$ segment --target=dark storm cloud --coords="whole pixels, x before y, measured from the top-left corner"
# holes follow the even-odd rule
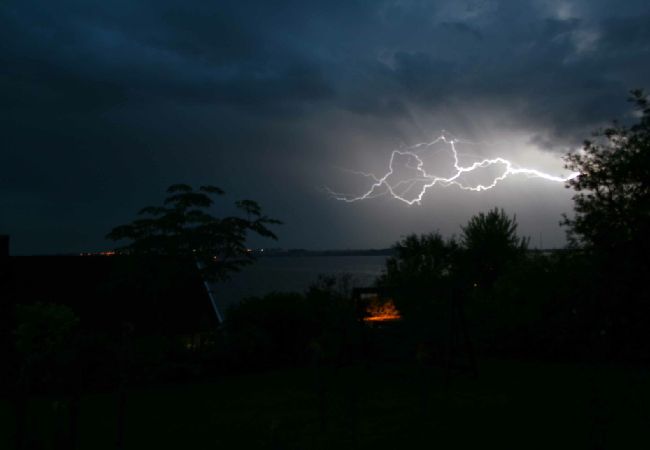
[[[533,9],[520,11],[521,6],[513,8],[501,5],[491,18],[470,18],[466,24],[450,26],[449,22],[430,23],[425,34],[419,30],[420,42],[411,48],[398,48],[390,56],[384,66],[372,69],[387,80],[393,81],[391,95],[426,109],[436,108],[442,102],[459,101],[487,109],[509,111],[514,124],[548,134],[537,139],[576,140],[588,130],[623,113],[625,105],[621,98],[630,87],[644,84],[649,76],[647,23],[650,17],[645,11],[637,17],[608,18],[606,10],[601,17],[588,19],[552,17],[552,8],[543,15]]]
[[[324,167],[357,155],[353,141],[372,143],[432,137],[423,117],[444,118],[438,126],[471,132],[479,122],[526,134],[532,144],[558,152],[576,145],[596,127],[629,113],[624,98],[629,89],[646,85],[650,75],[650,10],[643,1],[381,1],[155,1],[21,0],[0,4],[0,116],[3,140],[0,152],[0,226],[16,236],[23,251],[74,250],[104,245],[100,239],[110,226],[125,220],[141,205],[155,200],[163,185],[180,180],[220,183],[235,195],[255,197],[288,223],[285,228],[294,239],[281,244],[306,246],[377,245],[378,240],[351,242],[355,225],[313,188],[324,177]],[[315,201],[330,222],[311,217]],[[419,129],[421,134],[407,135],[402,124]],[[397,237],[394,226],[380,246]],[[345,230],[335,236],[325,231],[327,227]]]
[[[89,103],[97,108],[108,107],[126,100],[136,101],[222,102],[247,105],[254,104],[261,106],[272,103],[279,106],[296,101],[315,101],[331,95],[331,91],[317,65],[301,56],[276,48],[273,39],[264,36],[254,16],[249,17],[220,3],[207,8],[184,7],[168,2],[156,2],[134,6],[128,2],[123,5],[123,15],[117,14],[121,5],[99,3],[96,11],[83,2],[74,2],[67,8],[59,2],[43,5],[24,2],[3,12],[8,25],[3,33],[3,41],[10,44],[3,58],[6,74],[5,84],[13,83],[14,97],[31,96],[36,91],[36,102],[56,103],[57,108],[86,108]]]

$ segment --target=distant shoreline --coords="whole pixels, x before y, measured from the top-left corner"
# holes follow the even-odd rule
[[[357,249],[335,250],[319,250],[297,249],[251,249],[250,251],[257,257],[326,257],[330,256],[334,257],[349,256],[394,256],[396,252],[394,248],[386,248],[384,249]],[[82,256],[86,257],[91,256],[112,256],[116,253],[112,251],[99,251],[97,252],[71,253],[45,254],[27,254],[9,255],[9,257],[69,257]],[[533,248],[529,248],[528,253],[538,253],[547,254],[576,252],[576,249],[564,248],[547,248],[543,249]]]
[[[392,256],[396,252],[390,248],[386,249],[360,249],[338,250],[318,250],[296,249],[274,249],[254,250],[255,256],[266,257],[304,257],[341,256]]]
[[[293,257],[332,256],[391,256],[395,253],[393,249],[346,250],[317,250],[295,249],[254,249],[250,251],[257,257]],[[68,253],[40,254],[21,254],[9,255],[9,257],[18,257],[22,258],[27,257],[101,257],[117,255],[112,251],[100,251],[96,252]]]
[[[255,255],[259,257],[300,257],[347,256],[394,256],[396,252],[394,248],[387,248],[383,249],[357,249],[335,250],[319,250],[297,249],[256,249],[252,250]],[[530,253],[536,253],[549,254],[574,251],[573,250],[564,248],[547,248],[543,249],[531,248],[527,250]]]

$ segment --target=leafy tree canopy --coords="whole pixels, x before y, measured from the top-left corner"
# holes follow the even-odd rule
[[[225,194],[220,188],[213,186],[200,186],[197,190],[186,184],[174,184],[167,189],[167,196],[162,205],[146,207],[139,211],[139,218],[128,224],[115,227],[106,237],[112,240],[128,242],[117,251],[126,254],[184,257],[192,257],[201,265],[206,276],[212,279],[224,279],[253,261],[254,256],[245,245],[249,233],[273,239],[278,239],[268,226],[282,223],[263,214],[261,208],[256,202],[249,200],[236,201],[235,205],[242,212],[241,216],[216,217],[209,211],[214,204],[214,197]]]
[[[524,238],[520,238],[517,234],[517,227],[516,216],[510,218],[503,209],[494,208],[487,213],[482,212],[472,217],[466,226],[461,226],[461,243],[464,248],[474,253],[488,253],[497,252],[516,253],[526,249],[528,244],[528,239]]]
[[[511,218],[502,210],[496,208],[486,213],[480,213],[472,217],[466,226],[461,227],[460,242],[453,238],[446,240],[437,232],[420,235],[412,234],[405,237],[393,246],[395,255],[387,260],[385,272],[380,280],[380,284],[421,289],[428,289],[441,286],[441,281],[452,279],[462,284],[470,282],[490,286],[508,263],[523,255],[527,248],[528,240],[517,235],[516,217]]]
[[[487,213],[482,212],[472,217],[466,226],[461,227],[460,243],[463,248],[465,273],[473,278],[473,284],[491,286],[499,275],[509,263],[525,253],[528,245],[528,239],[518,237],[516,217],[510,218],[503,209],[494,208]]]
[[[582,151],[565,155],[566,168],[581,173],[578,177],[568,182],[568,186],[577,191],[573,198],[575,202],[575,216],[571,218],[565,216],[563,223],[568,226],[570,242],[609,257],[637,255],[646,260],[650,245],[650,107],[647,95],[642,90],[633,90],[629,100],[634,103],[639,121],[629,127],[616,122],[610,127],[595,133],[595,139],[585,141]]]
[[[409,234],[393,246],[395,255],[387,259],[385,272],[380,281],[383,285],[412,286],[423,287],[436,282],[449,274],[452,268],[453,258],[459,247],[453,238],[447,241],[437,232],[420,235]]]

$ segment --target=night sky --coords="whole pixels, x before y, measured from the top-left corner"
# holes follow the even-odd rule
[[[633,111],[625,100],[630,88],[650,88],[650,4],[646,1],[283,1],[175,1],[3,0],[0,7],[0,233],[11,233],[13,254],[91,251],[111,247],[103,237],[113,226],[129,221],[142,206],[161,202],[166,186],[178,182],[220,185],[227,193],[217,210],[229,215],[233,201],[247,197],[259,201],[266,213],[283,221],[277,243],[255,241],[251,244],[318,249],[386,247],[406,233],[438,230],[449,236],[473,214],[498,206],[517,216],[521,233],[532,237],[531,244],[552,247],[565,244],[560,214],[572,211],[571,192],[560,183],[512,177],[485,193],[465,192],[452,187],[432,189],[419,207],[385,197],[349,204],[332,199],[324,188],[361,193],[368,182],[344,169],[384,172],[391,150],[434,139],[443,129],[475,143],[458,149],[479,156],[505,156],[522,165],[559,175],[566,173],[560,158],[614,118],[629,119]]]

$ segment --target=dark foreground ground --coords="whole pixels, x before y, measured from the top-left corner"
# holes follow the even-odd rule
[[[552,448],[599,449],[650,448],[650,373],[647,369],[493,360],[480,362],[480,378],[456,377],[447,385],[441,369],[399,365],[362,365],[337,369],[293,369],[222,378],[211,383],[160,386],[129,391],[125,444],[127,449],[238,449],[242,448],[315,449],[367,448],[372,449],[433,448],[497,448],[546,449]],[[86,396],[81,403],[81,420],[78,447],[82,449],[115,449],[117,397],[109,392]],[[52,448],[58,428],[65,427],[67,412],[65,404],[46,398],[36,398],[30,404],[31,441],[35,448]],[[0,448],[11,448],[12,415],[6,403],[0,403]]]

